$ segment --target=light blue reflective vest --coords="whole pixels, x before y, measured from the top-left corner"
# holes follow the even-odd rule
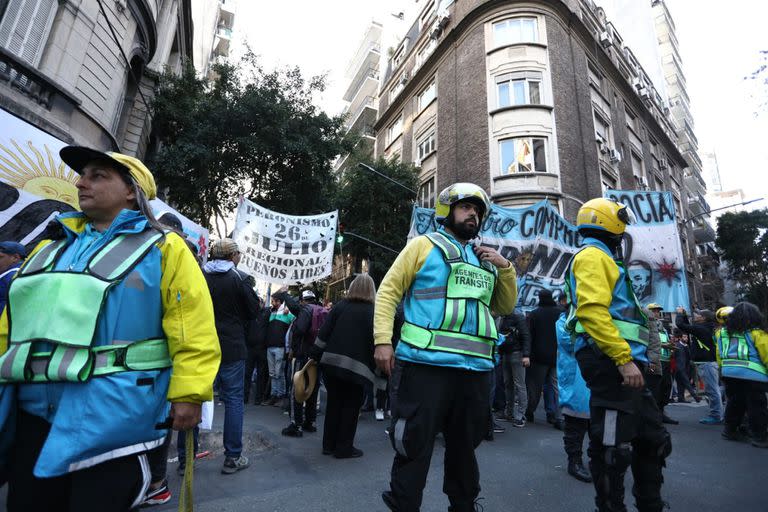
[[[424,263],[417,272],[404,300],[404,313],[405,321],[396,353],[398,359],[416,363],[465,369],[477,371],[491,371],[494,366],[494,352],[498,337],[495,324],[490,313],[490,298],[495,287],[497,272],[493,265],[480,263],[471,245],[463,246],[442,229],[427,236],[433,246]]]
[[[742,334],[729,334],[724,326],[716,334],[716,340],[720,354],[722,373],[723,377],[727,377],[764,382],[768,382],[768,372],[761,359],[751,335],[748,331]]]
[[[559,404],[564,414],[582,418],[590,418],[590,413],[589,403],[590,399],[590,391],[581,374],[575,355],[575,340],[566,329],[566,314],[562,313],[556,323],[556,332],[558,345],[557,360],[557,369],[559,400]]]
[[[616,260],[608,247],[599,240],[592,238],[585,238],[582,250],[588,247],[596,247],[612,258],[618,267],[619,275],[612,293],[612,301],[609,307],[610,316],[621,337],[627,341],[630,346],[632,359],[647,364],[647,347],[649,339],[648,320],[632,289],[626,269],[622,261]],[[576,316],[577,302],[577,283],[572,271],[573,259],[569,265],[566,277],[566,292],[569,296],[570,308],[565,328],[577,335],[576,346],[576,352],[595,341],[587,335]]]
[[[93,378],[84,382],[56,382],[7,385],[16,386],[18,407],[51,423],[51,429],[34,468],[34,475],[42,478],[57,476],[95,465],[108,460],[148,450],[162,444],[167,431],[154,428],[167,418],[169,410],[167,399],[171,368],[159,370],[125,371]],[[163,310],[160,286],[161,278],[161,253],[159,247],[154,245],[126,277],[109,289],[96,326],[93,347],[99,347],[165,337],[162,325]],[[147,226],[147,220],[136,211],[123,210],[103,235],[89,229],[79,234],[64,226],[67,237],[67,247],[59,254],[53,269],[81,273],[95,254],[118,235],[143,232]],[[82,216],[78,211],[61,215],[58,219]],[[48,344],[39,341],[35,351],[45,351]]]

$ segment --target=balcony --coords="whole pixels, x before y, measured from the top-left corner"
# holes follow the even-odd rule
[[[229,54],[232,32],[231,30],[221,26],[217,29],[214,40],[213,53],[216,56],[227,57]]]
[[[220,0],[219,5],[219,17],[218,24],[221,25],[222,24],[231,29],[234,25],[234,21],[236,5],[234,0]]]
[[[700,215],[710,211],[710,207],[702,195],[697,193],[688,198],[688,206],[691,216]]]
[[[352,132],[361,131],[366,126],[372,125],[376,120],[377,110],[375,98],[372,96],[366,96],[363,101],[347,119],[345,124],[347,132]]]
[[[684,178],[684,184],[686,189],[695,194],[702,195],[706,194],[706,186],[704,182],[699,174],[694,172]]]
[[[60,87],[51,79],[15,55],[0,46],[0,86],[4,86],[16,91],[47,111],[51,111],[52,107],[59,102],[69,103],[73,107],[80,106],[80,101],[72,95]]]
[[[344,101],[353,102],[356,97],[360,95],[364,97],[369,96],[373,96],[378,92],[379,80],[378,68],[370,67],[365,69],[361,69],[354,79],[350,84],[343,97]]]
[[[694,224],[693,232],[694,230],[694,239],[697,244],[707,243],[714,242],[716,238],[716,234],[714,230],[711,225],[707,222],[700,219]]]

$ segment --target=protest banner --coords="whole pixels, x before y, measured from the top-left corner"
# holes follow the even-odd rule
[[[330,275],[332,268],[333,248],[338,218],[337,211],[311,216],[292,216],[268,210],[245,198],[241,198],[239,202],[233,239],[238,243],[242,253],[239,269],[252,275],[257,279],[270,283],[291,285],[312,283]]]
[[[45,228],[49,222],[61,213],[78,210],[77,174],[63,163],[58,153],[65,143],[5,111],[0,109],[0,240],[18,241],[31,249],[40,241]],[[159,199],[150,202],[156,217],[170,211],[180,219],[186,237],[198,248],[199,256],[207,257],[209,235],[208,230],[188,219]]]
[[[493,204],[490,214],[483,221],[479,235],[472,243],[492,247],[514,264],[518,275],[518,307],[525,311],[535,308],[538,303],[538,294],[541,289],[549,289],[557,300],[563,292],[566,272],[573,256],[582,246],[582,239],[574,225],[565,220],[548,201],[541,201],[526,208],[505,208]],[[642,304],[657,302],[670,312],[679,305],[688,305],[688,298],[683,259],[673,209],[669,210],[671,192],[630,192],[610,191],[610,197],[616,194],[618,199],[639,212],[638,225],[629,228],[625,246],[625,261],[629,263],[630,278]],[[409,238],[434,231],[436,227],[433,209],[414,207]],[[667,217],[672,214],[671,223]]]

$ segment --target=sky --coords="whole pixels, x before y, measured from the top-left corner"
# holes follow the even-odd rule
[[[674,20],[695,123],[695,131],[702,151],[715,149],[724,190],[743,188],[747,198],[766,197],[754,206],[768,207],[768,105],[758,117],[755,112],[759,104],[766,102],[768,91],[765,86],[758,88],[756,82],[743,79],[760,65],[759,50],[768,50],[768,36],[765,21],[768,17],[768,2],[749,0],[666,0]],[[348,81],[344,75],[348,65],[371,19],[397,21],[389,14],[399,12],[408,0],[286,0],[280,2],[267,2],[263,0],[240,0],[235,23],[233,55],[237,55],[246,40],[266,66],[300,66],[305,76],[327,74],[327,90],[316,99],[319,106],[332,114],[339,113],[345,105],[341,98]]]

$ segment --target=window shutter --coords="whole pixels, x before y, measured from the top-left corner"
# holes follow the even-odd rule
[[[9,4],[0,26],[0,44],[11,52],[34,66],[38,66],[58,5],[57,0],[10,0]]]

